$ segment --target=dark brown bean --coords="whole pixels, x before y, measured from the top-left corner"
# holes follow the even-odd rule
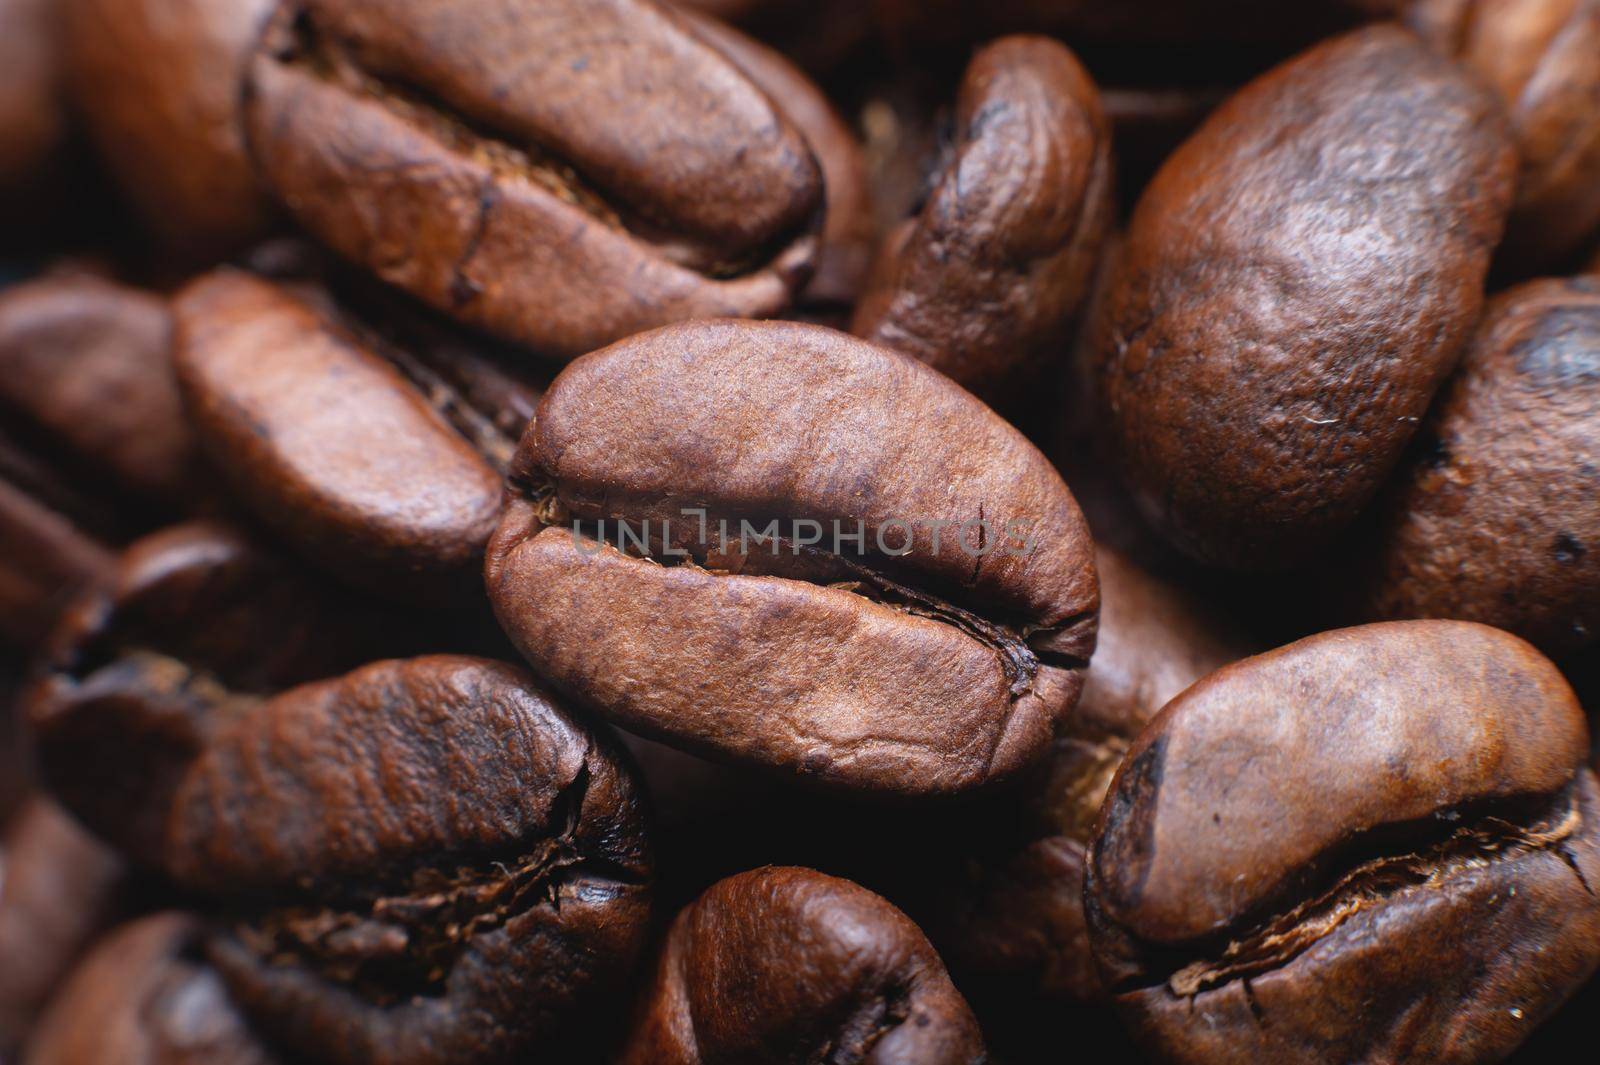
[[[758,1065],[805,1061],[858,1062],[867,1065],[976,1065],[986,1059],[976,1021],[920,930],[889,903],[855,884],[806,869],[769,867],[722,880],[679,914],[668,933],[622,1057],[624,1065]]]
[[[487,552],[486,577],[497,616],[522,654],[557,685],[626,728],[688,749],[853,788],[925,794],[967,789],[1013,772],[1041,752],[1056,722],[1074,704],[1093,645],[1098,598],[1088,535],[1071,495],[1049,464],[1020,434],[942,376],[907,357],[813,325],[719,321],[667,327],[598,351],[568,367],[547,393],[512,468],[513,497]],[[654,560],[617,550],[624,530],[653,542]]]
[[[1110,131],[1095,86],[1073,55],[1058,43],[1042,37],[1010,37],[984,47],[969,65],[958,100],[956,142],[921,210],[892,233],[852,323],[852,331],[871,341],[909,353],[985,397],[1005,396],[1041,370],[1046,361],[1063,357],[1113,215]]]
[[[1415,459],[1399,473],[1383,508],[1378,542],[1363,560],[1368,610],[1380,618],[1445,617],[1479,621],[1516,632],[1553,656],[1593,647],[1600,638],[1600,277],[1529,282],[1493,300],[1457,374],[1443,392],[1420,439]]]
[[[1089,854],[1085,898],[1092,943],[1124,1015],[1153,1055],[1172,1062],[1486,1062],[1500,1060],[1592,973],[1600,959],[1600,805],[1582,710],[1558,671],[1527,644],[1503,632],[1467,622],[1423,621],[1380,624],[1326,633],[1215,672],[1169,703],[1137,740],[1112,783]]]
[[[269,185],[303,225],[333,248],[428,303],[496,334],[567,359],[634,331],[681,318],[716,314],[765,315],[781,312],[811,271],[823,198],[821,171],[804,137],[757,85],[677,15],[646,0],[487,2],[444,9],[420,0],[397,0],[379,7],[342,0],[293,0],[280,6],[253,65],[248,113],[251,146]]]
[[[1480,309],[1484,276],[1511,200],[1514,159],[1507,124],[1494,96],[1400,28],[1379,27],[1336,38],[1266,74],[1228,101],[1168,160],[1139,203],[1105,301],[1096,345],[1102,405],[1108,433],[1148,516],[1181,548],[1206,561],[1237,567],[1273,567],[1304,560],[1336,536],[1370,500],[1408,442],[1439,383],[1450,370]]]

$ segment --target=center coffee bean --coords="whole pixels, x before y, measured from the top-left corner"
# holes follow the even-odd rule
[[[1019,433],[946,378],[912,359],[818,326],[717,321],[666,327],[585,356],[552,383],[512,465],[513,498],[487,552],[486,577],[497,617],[523,654],[556,685],[631,731],[702,752],[798,774],[840,787],[917,794],[959,791],[1011,773],[1038,754],[1077,697],[1095,638],[1098,592],[1088,531],[1069,491],[1049,464]]]

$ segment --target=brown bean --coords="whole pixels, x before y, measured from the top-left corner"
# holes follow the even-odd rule
[[[339,252],[441,310],[512,340],[566,359],[645,327],[682,318],[717,314],[768,315],[783,310],[811,270],[823,193],[820,169],[804,137],[751,79],[675,14],[646,0],[491,2],[441,9],[418,0],[393,0],[380,6],[337,0],[296,0],[281,6],[254,61],[248,110],[250,144],[269,185],[303,225]]]
[[[967,789],[1013,772],[1040,752],[1058,718],[1074,704],[1094,638],[1098,597],[1087,531],[1069,492],[1043,457],[1012,428],[946,379],[914,360],[816,326],[720,321],[667,327],[596,352],[567,368],[546,394],[512,469],[513,496],[487,553],[486,576],[497,616],[522,654],[557,685],[628,729],[697,751],[854,788],[928,794]],[[653,541],[654,560],[617,550],[624,531]]]
[[[1147,515],[1180,547],[1205,561],[1237,567],[1273,567],[1302,561],[1329,542],[1366,506],[1410,439],[1436,388],[1453,365],[1481,306],[1484,277],[1511,198],[1514,160],[1507,123],[1493,96],[1402,29],[1380,26],[1329,41],[1259,78],[1227,102],[1170,158],[1139,202],[1105,300],[1096,344],[1101,397],[1108,433]]]
[[[1038,373],[1049,360],[1064,358],[1076,315],[1084,302],[1113,213],[1110,132],[1095,85],[1073,55],[1058,43],[1038,37],[1009,37],[984,47],[969,65],[958,100],[956,145],[932,183],[926,204],[890,236],[852,323],[852,331],[867,339],[911,354],[983,396],[1004,396]]]
[[[1530,646],[1503,632],[1464,621],[1393,622],[1325,633],[1214,672],[1168,704],[1137,740],[1112,783],[1089,854],[1085,898],[1092,942],[1123,1012],[1151,1053],[1174,1062],[1499,1061],[1591,974],[1600,958],[1600,904],[1590,888],[1600,874],[1600,807],[1582,710],[1559,672]]]

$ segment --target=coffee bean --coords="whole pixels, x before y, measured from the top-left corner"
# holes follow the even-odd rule
[[[747,75],[678,16],[646,0],[485,2],[441,8],[415,0],[360,5],[347,0],[296,0],[280,5],[253,64],[248,105],[250,146],[270,187],[304,226],[336,250],[433,306],[507,338],[566,359],[642,328],[704,314],[769,315],[782,311],[811,271],[823,198],[821,171],[803,135]]]
[[[909,353],[983,396],[1004,398],[1038,377],[1046,362],[1063,357],[1112,218],[1112,170],[1109,129],[1095,85],[1071,53],[1056,42],[1040,37],[1009,37],[986,46],[969,65],[958,102],[956,143],[918,214],[891,233],[852,323],[852,331],[869,340]]]
[[[1219,108],[1164,165],[1139,202],[1105,301],[1096,344],[1102,408],[1108,434],[1146,513],[1179,546],[1204,561],[1260,569],[1303,561],[1328,544],[1366,505],[1398,458],[1439,383],[1452,367],[1481,306],[1484,277],[1511,198],[1514,159],[1507,124],[1494,97],[1403,30],[1381,26],[1329,41],[1259,78]]]
[[[251,509],[319,564],[366,588],[427,602],[470,601],[479,594],[482,548],[500,515],[501,479],[487,458],[396,368],[327,318],[276,286],[241,273],[223,271],[192,284],[175,301],[178,324],[177,367],[188,409],[205,452]]]
[[[205,962],[202,952],[203,930],[199,921],[185,914],[170,912],[145,917],[122,927],[100,942],[54,1001],[24,1061],[28,1065],[124,1065],[130,1061],[148,1065],[290,1065],[291,1059],[270,1052],[233,1003],[217,972]]]
[[[1594,104],[1600,97],[1600,4],[1592,0],[1516,0],[1510,3],[1486,3],[1479,0],[1418,0],[1407,10],[1408,21],[1425,39],[1482,75],[1504,98],[1516,135],[1521,162],[1516,198],[1499,258],[1514,272],[1525,274],[1570,268],[1576,256],[1600,234],[1600,112]]]
[[[1169,703],[1135,742],[1111,786],[1087,860],[1085,903],[1093,945],[1120,1009],[1152,1055],[1174,1062],[1495,1061],[1507,1054],[1593,972],[1600,957],[1600,906],[1591,887],[1600,876],[1600,810],[1582,710],[1559,672],[1524,641],[1466,621],[1391,622],[1325,633],[1219,670]]]
[[[513,497],[487,551],[486,578],[498,618],[523,655],[558,686],[627,729],[690,749],[851,788],[917,794],[961,791],[1013,772],[1037,755],[1077,697],[1094,637],[1098,597],[1087,531],[1071,495],[1047,462],[1016,431],[942,376],[910,359],[820,327],[721,321],[668,327],[596,352],[569,367],[551,386],[512,466]],[[652,558],[641,558],[627,534],[653,542]]]
[[[198,258],[227,253],[264,234],[272,222],[268,206],[245,154],[239,101],[249,52],[275,0],[62,0],[69,88],[105,163],[152,232],[181,254]]]
[[[1519,634],[1553,655],[1591,648],[1600,637],[1600,327],[1600,278],[1533,281],[1497,296],[1424,429],[1432,451],[1400,472],[1383,510],[1380,540],[1364,558],[1369,611],[1381,617],[1446,617],[1481,621]]]
[[[737,1062],[747,1065],[800,1061],[872,1062],[887,1065],[973,1065],[986,1060],[978,1025],[931,947],[916,926],[885,900],[850,882],[800,868],[769,867],[722,880],[679,914],[666,936],[653,978],[647,985],[621,1061],[626,1065],[708,1065]]]

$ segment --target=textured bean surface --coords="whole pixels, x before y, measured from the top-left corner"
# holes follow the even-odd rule
[[[1508,1052],[1590,975],[1600,958],[1600,906],[1589,887],[1600,874],[1600,814],[1582,710],[1559,672],[1525,642],[1471,622],[1392,622],[1326,633],[1215,672],[1172,701],[1139,737],[1113,781],[1088,858],[1086,905],[1094,948],[1127,1016],[1157,1056],[1176,1061],[1492,1061]]]
[[[753,1065],[816,1062],[832,1065],[973,1065],[986,1060],[976,1022],[922,932],[888,902],[852,883],[805,869],[769,867],[722,880],[679,914],[668,932],[653,977],[644,988],[633,1030],[620,1060],[626,1065]]]
[[[1505,118],[1495,97],[1402,29],[1381,26],[1325,42],[1258,79],[1224,104],[1165,164],[1140,200],[1109,287],[1096,344],[1101,396],[1108,433],[1148,516],[1187,552],[1216,563],[1255,567],[1299,561],[1329,541],[1367,504],[1411,436],[1477,317],[1490,253],[1500,237],[1513,186],[1514,156]]]
[[[1402,471],[1385,506],[1380,543],[1370,560],[1369,597],[1373,612],[1384,617],[1453,617],[1485,622],[1520,634],[1553,655],[1592,647],[1600,633],[1600,277],[1530,282],[1502,294],[1493,303],[1426,427],[1415,460]]]
[[[559,686],[628,728],[695,750],[813,776],[840,786],[923,793],[967,788],[1015,770],[1041,750],[1055,721],[1074,703],[1093,644],[1098,597],[1087,531],[1069,492],[1039,453],[982,405],[916,361],[811,325],[711,322],[669,327],[592,354],[569,367],[547,393],[513,468],[514,498],[489,548],[486,575],[496,614],[523,654]],[[642,559],[616,549],[618,519],[656,538],[658,559]],[[828,531],[821,547],[800,548],[788,522],[815,521]],[[775,540],[739,542],[738,523],[775,521]],[[959,526],[982,518],[991,531],[966,530],[968,546],[995,536],[981,555],[960,543]],[[601,519],[614,523],[605,546],[588,537]],[[832,542],[834,521],[863,542]],[[706,511],[707,535],[684,508]]]

